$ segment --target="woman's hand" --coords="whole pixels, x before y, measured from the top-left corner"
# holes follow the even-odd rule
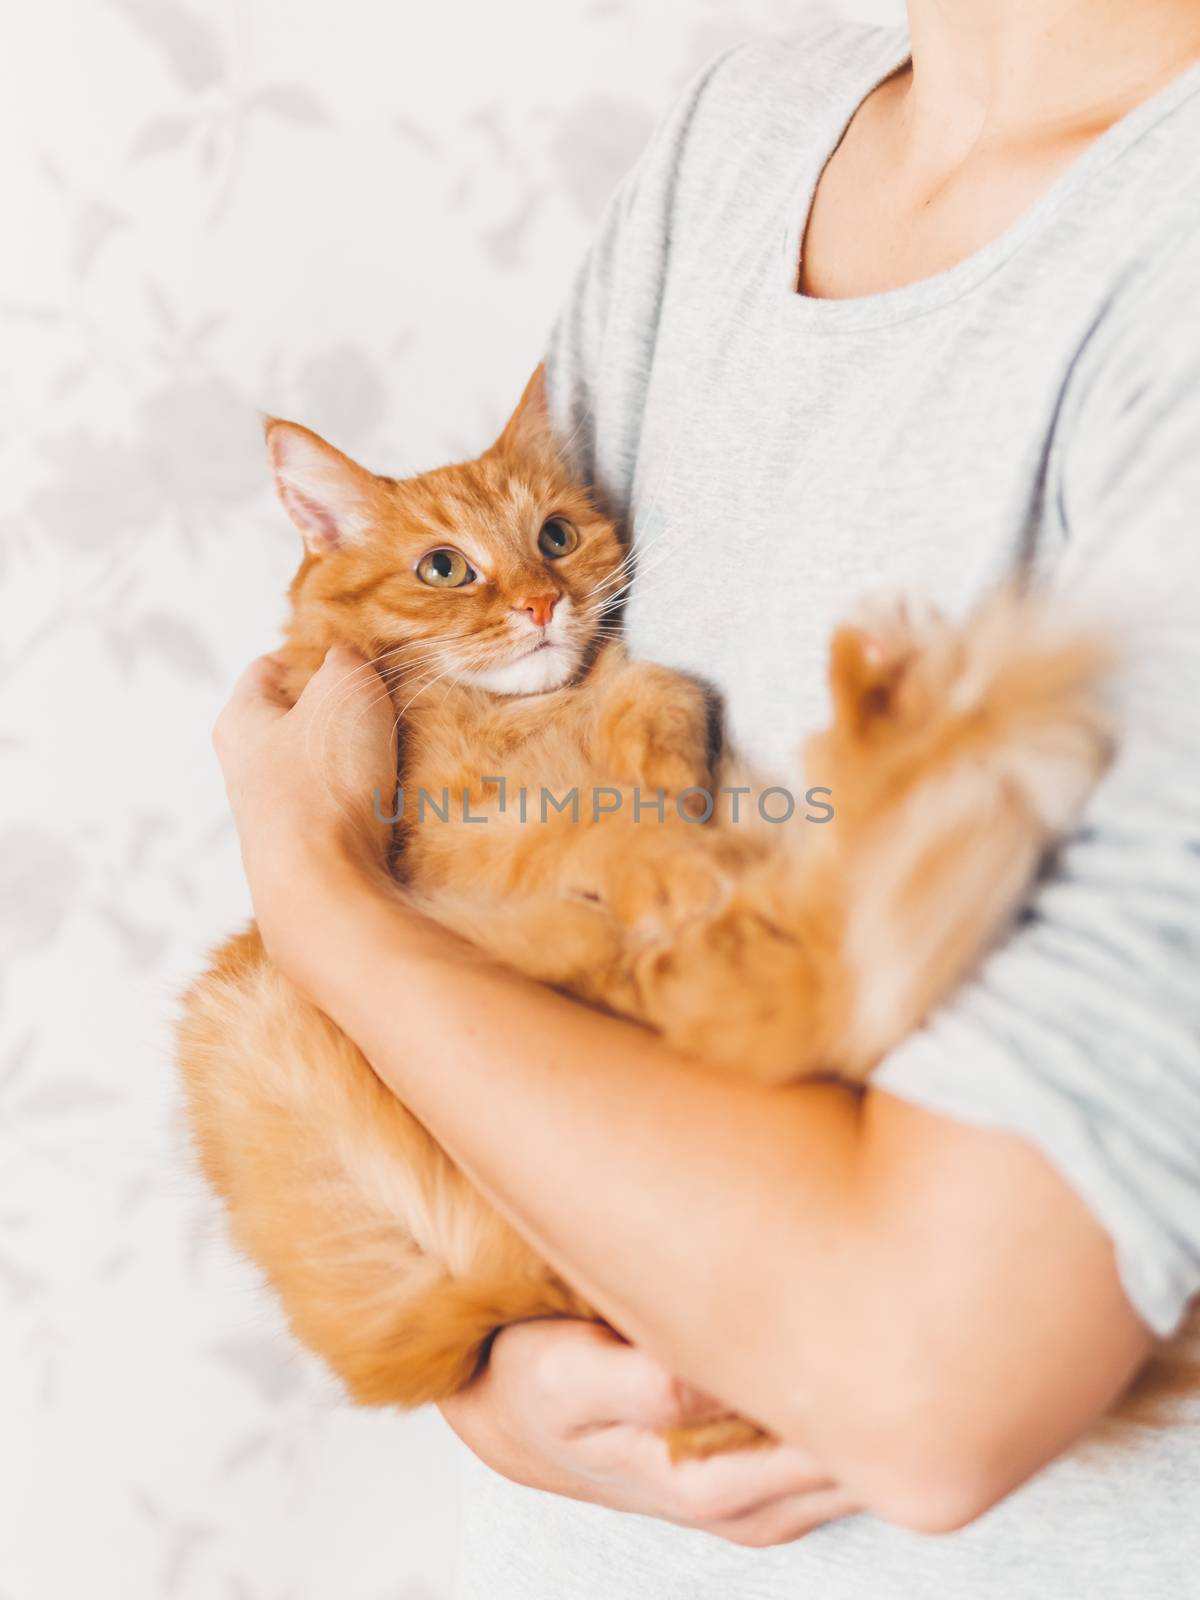
[[[239,681],[214,727],[213,740],[223,771],[259,925],[273,954],[286,955],[289,929],[319,918],[325,893],[340,894],[352,884],[383,878],[390,829],[380,818],[392,813],[396,781],[395,718],[390,698],[375,668],[354,650],[334,646],[293,707],[282,690],[283,663],[271,654],[254,661]]]
[[[496,1338],[487,1369],[471,1387],[443,1404],[443,1414],[465,1443],[492,1469],[522,1484],[622,1511],[632,1511],[711,1533],[743,1546],[762,1547],[794,1541],[825,1523],[858,1509],[801,1451],[788,1447],[763,1448],[673,1464],[659,1429],[720,1414],[721,1409],[679,1383],[649,1357],[595,1323],[546,1320],[510,1326]]]

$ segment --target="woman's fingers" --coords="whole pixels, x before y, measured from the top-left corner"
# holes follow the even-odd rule
[[[824,1494],[836,1487],[806,1453],[791,1446],[779,1445],[725,1453],[702,1460],[668,1461],[662,1470],[679,1520],[708,1527],[734,1523],[785,1498]]]
[[[214,727],[213,740],[218,750],[249,723],[274,720],[285,714],[288,708],[281,688],[282,663],[276,655],[266,654],[252,661],[239,678]]]
[[[727,1408],[678,1381],[652,1358],[624,1342],[610,1330],[596,1323],[567,1321],[554,1325],[557,1336],[547,1339],[542,1328],[538,1378],[552,1404],[557,1403],[572,1420],[570,1431],[582,1434],[620,1425],[656,1430],[723,1415]]]
[[[292,708],[283,691],[283,662],[278,654],[268,653],[253,660],[240,676],[218,721],[216,732],[227,733],[250,718],[259,717],[276,720]],[[362,671],[370,665],[365,657],[352,648],[338,645],[328,651],[322,664],[306,685],[297,704],[308,710],[335,690],[375,692],[381,688],[377,673]],[[356,673],[361,679],[361,685],[355,682]]]
[[[373,662],[356,650],[339,644],[329,650],[320,668],[306,686],[296,707],[302,719],[335,766],[347,762],[357,772],[365,760],[373,766],[372,752],[381,755],[394,785],[396,716],[389,690]]]
[[[314,703],[339,690],[353,692],[360,679],[364,688],[378,688],[378,675],[374,670],[366,671],[370,666],[368,659],[357,650],[345,645],[335,645],[328,650],[320,667],[305,686],[300,703]]]
[[[855,1513],[861,1509],[840,1489],[833,1487],[820,1491],[799,1493],[776,1500],[735,1518],[706,1524],[704,1530],[746,1548],[765,1548],[794,1542],[830,1522]]]

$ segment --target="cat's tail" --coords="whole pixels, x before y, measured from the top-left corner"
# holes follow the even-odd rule
[[[842,917],[840,945],[847,995],[835,1066],[844,1076],[861,1077],[975,966],[987,948],[1006,931],[1029,894],[1045,854],[1068,834],[1112,756],[1113,716],[1108,690],[1116,659],[1111,633],[1096,624],[1069,619],[1047,599],[1006,592],[991,598],[964,624],[909,623],[906,654],[878,632],[848,629],[835,638],[832,670],[838,717],[830,733],[809,754],[833,756],[839,805],[836,848]]]
[[[399,1405],[407,1408],[443,1401],[469,1384],[485,1366],[493,1337],[511,1323],[559,1317],[594,1318],[596,1314],[564,1284],[548,1275],[534,1279],[489,1282],[481,1279],[438,1278],[398,1311],[390,1336],[374,1339],[354,1356],[347,1350],[337,1369],[352,1399],[361,1404],[375,1406]]]

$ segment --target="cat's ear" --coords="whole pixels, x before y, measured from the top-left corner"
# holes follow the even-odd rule
[[[362,542],[369,534],[380,480],[314,433],[299,424],[268,418],[263,427],[276,489],[283,506],[313,555],[323,555],[340,546]]]
[[[540,460],[557,453],[546,393],[544,365],[539,365],[528,382],[519,402],[496,443],[495,449],[501,453]]]

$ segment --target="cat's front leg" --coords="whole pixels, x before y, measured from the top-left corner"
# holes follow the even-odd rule
[[[626,662],[605,683],[599,714],[600,762],[621,785],[629,785],[651,796],[662,790],[674,796],[690,789],[707,790],[711,785],[714,714],[707,691],[692,679],[651,663]],[[695,797],[699,805],[705,805],[702,795]]]

